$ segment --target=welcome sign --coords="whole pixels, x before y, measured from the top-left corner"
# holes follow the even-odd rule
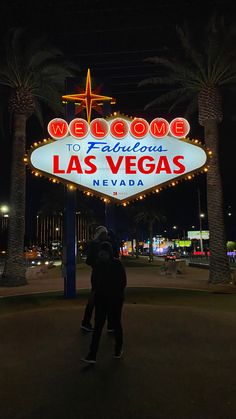
[[[49,177],[71,184],[75,185],[79,188],[119,202],[124,202],[168,184],[202,169],[206,166],[208,159],[207,152],[198,144],[185,138],[189,131],[189,122],[182,118],[176,118],[170,123],[161,118],[155,118],[150,124],[142,118],[131,119],[114,116],[107,120],[99,118],[92,120],[89,125],[85,119],[75,118],[69,125],[62,119],[53,119],[48,126],[48,132],[52,138],[46,143],[35,147],[29,154],[29,159],[31,167]]]

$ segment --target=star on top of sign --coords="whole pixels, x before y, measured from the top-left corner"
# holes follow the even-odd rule
[[[104,101],[110,101],[111,104],[115,104],[116,102],[114,98],[97,94],[92,91],[92,90],[90,70],[89,68],[87,72],[86,83],[86,87],[84,92],[70,95],[66,95],[62,96],[62,99],[64,103],[71,102],[75,102],[75,104],[80,106],[81,110],[82,109],[86,108],[87,119],[88,123],[90,123],[91,117],[91,113],[93,108],[97,110],[98,110],[101,105],[102,105]]]

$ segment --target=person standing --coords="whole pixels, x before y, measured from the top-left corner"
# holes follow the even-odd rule
[[[93,240],[89,242],[86,260],[86,264],[92,267],[91,280],[91,286],[93,282],[93,270],[96,263],[97,258],[100,245],[103,241],[107,240],[108,234],[108,229],[104,226],[101,225],[96,228]],[[94,300],[94,291],[92,285],[91,290],[85,309],[81,325],[81,329],[87,332],[92,332],[93,328],[91,322],[92,317],[95,303]]]
[[[102,242],[106,240],[110,242],[112,246],[113,256],[119,259],[119,247],[117,241],[115,240],[115,236],[111,229],[110,231],[104,226],[101,225],[96,228],[93,240],[89,243],[88,248],[86,263],[87,264],[92,267],[91,282],[92,286],[93,269],[94,265],[95,265],[99,249]],[[85,309],[83,319],[81,325],[81,329],[86,332],[93,332],[93,327],[91,322],[93,314],[94,308],[94,296],[93,287],[92,287]],[[107,333],[113,333],[114,329],[111,322],[108,317]]]
[[[118,242],[113,231],[110,229],[108,229],[107,241],[109,241],[111,243],[112,247],[113,255],[115,258],[119,258],[120,256],[120,247]]]
[[[95,364],[96,362],[96,358],[100,340],[104,324],[107,318],[111,319],[114,329],[115,346],[114,354],[114,358],[120,358],[123,353],[123,332],[121,318],[124,299],[124,291],[127,284],[127,279],[125,270],[120,260],[115,258],[114,259],[112,246],[110,242],[101,243],[97,259],[93,269],[92,284],[94,292],[95,310],[95,325],[88,355],[80,360],[86,363]]]

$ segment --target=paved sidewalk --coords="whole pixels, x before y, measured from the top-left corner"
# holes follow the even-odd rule
[[[128,267],[126,268],[128,284],[128,287],[149,287],[172,288],[190,289],[203,290],[213,292],[223,292],[236,293],[236,284],[216,285],[208,284],[208,269],[187,266],[184,273],[175,276],[170,274],[166,275],[162,273],[159,265],[155,264],[152,266]],[[19,295],[26,295],[40,293],[62,291],[64,290],[64,279],[62,275],[60,267],[54,267],[49,269],[48,269],[46,273],[36,273],[36,268],[30,268],[28,275],[27,273],[28,284],[20,287],[0,287],[0,297],[3,297]],[[90,278],[91,268],[83,264],[82,264],[77,267],[76,282],[76,288],[77,290],[90,288]]]

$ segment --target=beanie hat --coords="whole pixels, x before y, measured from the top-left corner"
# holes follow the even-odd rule
[[[106,233],[107,235],[108,231],[106,227],[101,225],[102,226],[98,226],[95,230],[94,239],[96,240],[102,233]]]

